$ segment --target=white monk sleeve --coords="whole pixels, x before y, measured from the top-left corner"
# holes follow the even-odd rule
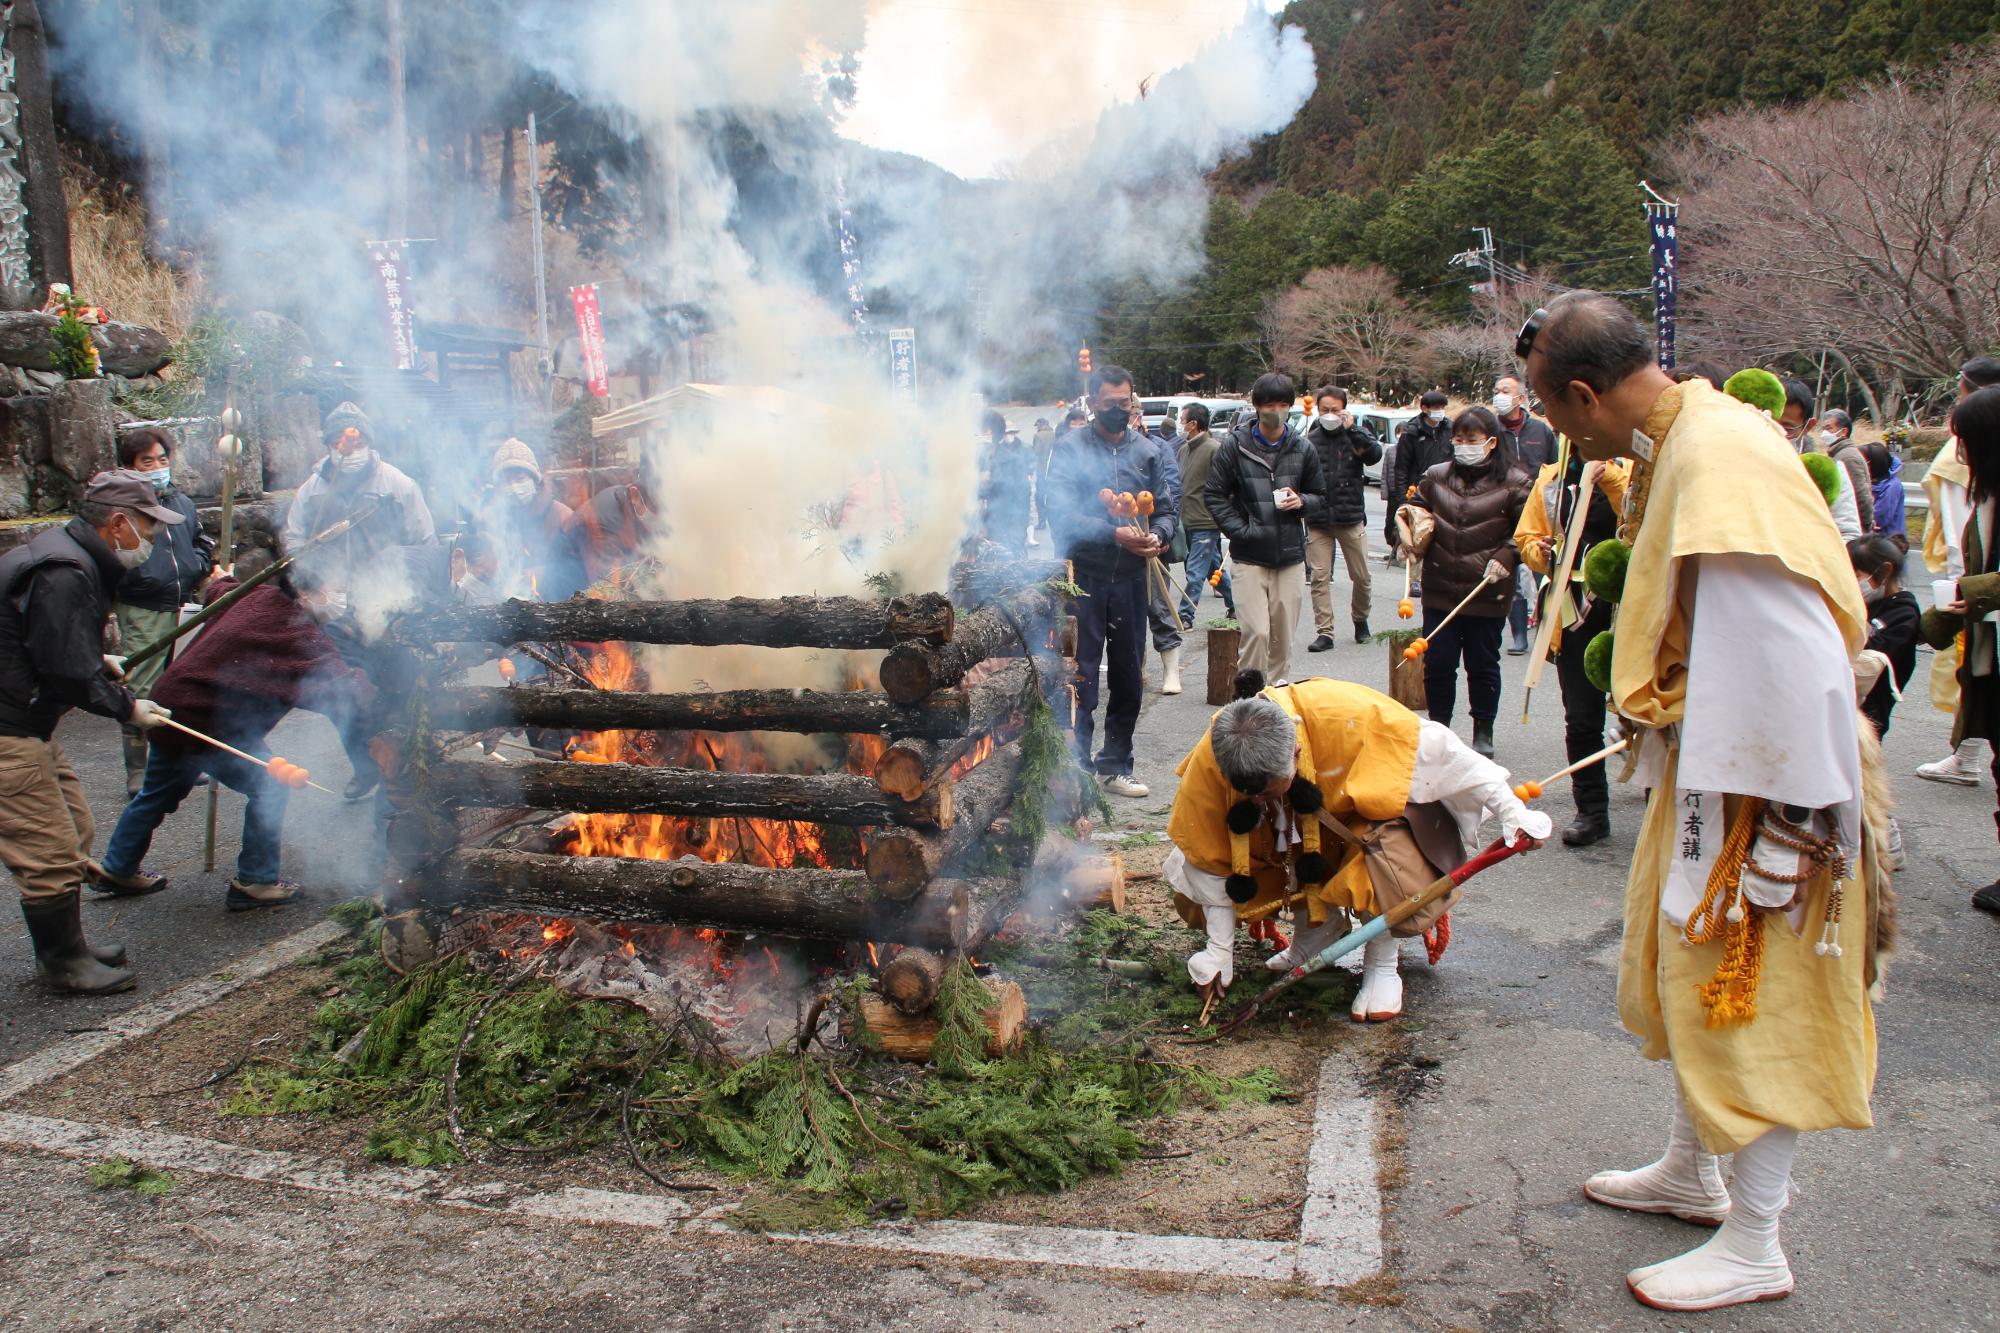
[[[1219,978],[1225,989],[1233,980],[1233,955],[1237,923],[1235,905],[1226,894],[1225,877],[1207,873],[1189,864],[1180,849],[1176,848],[1167,855],[1161,874],[1168,883],[1203,909],[1207,940],[1206,947],[1188,957],[1187,968],[1191,981],[1199,987]]]
[[[1523,833],[1539,841],[1551,835],[1553,824],[1548,814],[1527,808],[1512,792],[1507,771],[1470,748],[1447,727],[1430,720],[1422,720],[1411,789],[1411,803],[1441,803],[1458,823],[1463,843],[1476,850],[1480,826],[1488,816],[1498,817],[1501,836],[1509,841]]]

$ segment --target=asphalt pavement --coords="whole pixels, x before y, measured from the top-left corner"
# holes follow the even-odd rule
[[[44,1327],[466,1327],[940,1329],[1285,1328],[1970,1330],[2000,1328],[2000,1050],[1994,1039],[1998,921],[1969,909],[1969,892],[2000,874],[1992,789],[1925,784],[1911,770],[1945,752],[1949,720],[1927,704],[1928,653],[1885,743],[1910,860],[1899,880],[1903,933],[1877,1013],[1881,1049],[1873,1131],[1808,1135],[1801,1147],[1783,1238],[1800,1286],[1790,1300],[1701,1318],[1647,1312],[1625,1293],[1623,1273],[1697,1245],[1707,1233],[1668,1219],[1628,1215],[1584,1202],[1578,1186],[1593,1171],[1650,1162],[1665,1142],[1669,1071],[1643,1060],[1616,1020],[1614,996],[1623,886],[1644,796],[1613,787],[1614,838],[1580,853],[1552,845],[1481,878],[1455,913],[1452,947],[1436,969],[1406,949],[1406,1052],[1375,1093],[1405,1139],[1385,1202],[1390,1306],[1358,1305],[1325,1292],[1000,1269],[936,1259],[883,1260],[740,1240],[659,1245],[614,1229],[489,1219],[415,1207],[317,1199],[237,1181],[197,1179],[159,1202],[89,1192],[71,1161],[0,1152],[0,1181],[20,1207],[0,1222],[0,1245],[14,1280],[0,1291],[0,1309]],[[0,1053],[11,1059],[303,926],[349,890],[341,875],[367,831],[364,811],[310,791],[295,797],[287,828],[287,871],[309,900],[284,912],[226,916],[220,901],[241,804],[225,793],[222,869],[200,873],[201,794],[163,832],[149,863],[177,880],[168,894],[87,908],[92,935],[127,940],[142,978],[137,996],[55,1001],[36,990],[20,928],[0,964]],[[1136,767],[1154,795],[1118,803],[1122,828],[1161,827],[1177,762],[1206,727],[1204,630],[1188,636],[1184,695],[1162,699],[1153,657]],[[1497,756],[1519,778],[1539,778],[1563,765],[1560,699],[1552,678],[1520,724],[1522,659],[1508,657]],[[1309,608],[1294,669],[1386,685],[1388,649],[1350,641],[1344,570],[1335,594],[1337,648],[1308,656]],[[81,717],[63,732],[106,828],[123,790],[115,728]],[[279,731],[279,749],[337,788],[347,773],[330,728],[299,714]],[[1376,548],[1374,628],[1391,626],[1401,578]],[[1559,828],[1571,815],[1566,785],[1544,798]]]

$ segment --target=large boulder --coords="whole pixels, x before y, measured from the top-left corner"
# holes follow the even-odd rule
[[[48,394],[50,463],[79,491],[98,472],[116,466],[115,437],[116,417],[108,383],[101,379],[65,381]]]
[[[144,326],[116,322],[93,326],[92,335],[98,351],[102,372],[132,378],[155,373],[171,362],[170,346],[164,333]],[[58,317],[35,311],[0,311],[0,364],[36,371],[53,372],[57,367],[53,334]]]
[[[198,502],[218,502],[222,493],[223,466],[216,447],[220,436],[219,421],[214,418],[205,418],[196,423],[175,429],[174,480],[176,487]],[[239,501],[256,499],[263,491],[263,450],[255,435],[246,433],[243,449],[237,460],[236,495]]]
[[[261,451],[261,485],[268,490],[295,489],[327,455],[321,440],[321,416],[317,398],[311,394],[279,394],[252,404],[246,429]]]

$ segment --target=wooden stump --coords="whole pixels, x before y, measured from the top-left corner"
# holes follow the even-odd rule
[[[1397,702],[1417,713],[1424,713],[1427,708],[1427,697],[1424,678],[1424,660],[1421,656],[1414,660],[1404,659],[1404,648],[1416,637],[1414,632],[1407,638],[1399,635],[1388,640],[1389,658],[1389,683],[1388,694]]]
[[[910,1061],[929,1061],[942,1024],[927,1015],[911,1017],[880,996],[864,992],[859,999],[860,1021],[885,1054]],[[997,1002],[982,1015],[991,1035],[986,1054],[996,1056],[1020,1044],[1027,1016],[1024,993],[1014,982],[988,979],[985,983]]]
[[[1232,702],[1241,641],[1241,629],[1209,629],[1207,636],[1207,685],[1206,702],[1214,707]]]

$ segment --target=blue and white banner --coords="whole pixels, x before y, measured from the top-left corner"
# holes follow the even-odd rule
[[[1677,295],[1678,223],[1678,205],[1664,203],[1647,203],[1647,211],[1651,241],[1652,275],[1658,361],[1662,368],[1671,370],[1675,363],[1675,328]]]

